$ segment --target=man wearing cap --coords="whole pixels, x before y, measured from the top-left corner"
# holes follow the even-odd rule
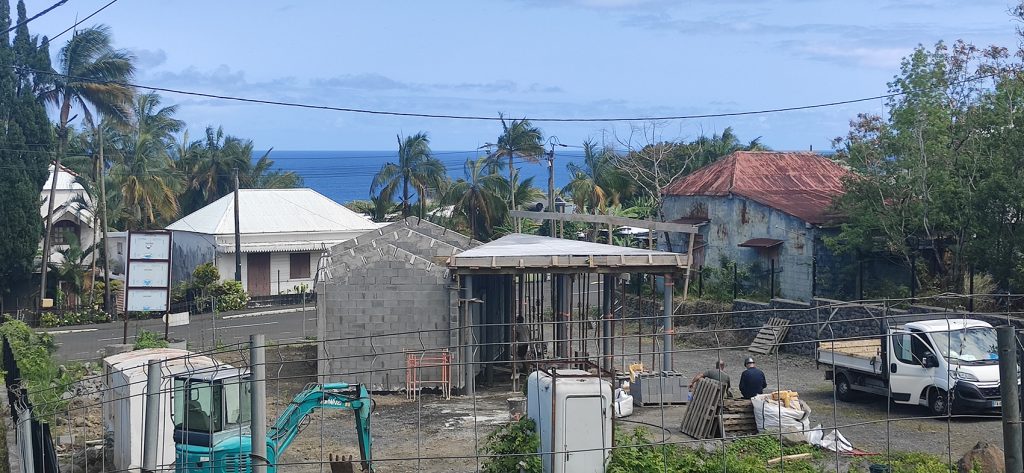
[[[746,369],[742,372],[739,384],[739,389],[743,399],[749,399],[756,395],[762,394],[764,389],[767,385],[765,376],[762,370],[758,369],[755,365],[753,357],[747,357],[744,361],[744,365]]]

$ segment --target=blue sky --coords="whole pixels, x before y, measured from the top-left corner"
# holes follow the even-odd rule
[[[1007,13],[1011,2],[986,0],[796,0],[784,2],[749,0],[683,1],[633,0],[549,0],[350,2],[312,1],[157,1],[119,1],[82,25],[104,23],[111,27],[117,47],[129,49],[139,57],[136,83],[211,93],[347,107],[421,113],[526,117],[591,117],[707,114],[821,103],[886,93],[886,83],[898,72],[900,59],[916,45],[961,38],[982,45],[1016,46],[1015,25]],[[165,94],[165,102],[180,104],[179,114],[197,137],[207,124],[222,124],[228,133],[254,139],[257,148],[374,150],[395,148],[395,134],[428,131],[437,150],[471,149],[495,139],[501,128],[498,123],[373,116],[245,104]],[[857,112],[881,112],[883,103],[875,102],[796,112],[736,118],[663,122],[656,132],[663,139],[690,138],[732,125],[744,140],[762,136],[765,143],[777,149],[827,149],[831,138],[843,134]],[[590,123],[542,123],[543,131],[573,145],[587,138],[629,140],[629,125]],[[55,35],[109,0],[72,0],[31,24],[33,34]],[[53,0],[27,0],[30,15],[52,4]]]

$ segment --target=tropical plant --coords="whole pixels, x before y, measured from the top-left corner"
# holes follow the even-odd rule
[[[76,297],[80,296],[85,288],[85,283],[88,272],[86,265],[95,248],[95,244],[83,248],[77,236],[69,232],[66,236],[66,248],[61,248],[58,252],[63,260],[59,263],[48,263],[49,269],[53,274],[54,280],[59,286],[62,282]]]
[[[421,217],[425,215],[426,195],[428,189],[438,189],[442,180],[446,179],[446,170],[444,164],[432,156],[428,136],[424,131],[404,138],[398,135],[398,163],[386,162],[373,178],[370,189],[370,193],[389,200],[400,190],[400,203],[403,217],[408,217],[411,213],[411,201],[410,188],[416,192],[419,203]]]
[[[501,168],[503,158],[508,160],[509,183],[514,181],[515,159],[519,159],[532,163],[537,163],[540,156],[544,155],[543,135],[540,129],[536,127],[526,118],[508,121],[501,115],[501,122],[503,130],[494,146],[495,150],[488,155],[488,166],[492,168]],[[510,194],[509,209],[517,208],[515,194]]]
[[[482,449],[484,453],[493,455],[484,462],[482,470],[487,473],[502,473],[509,472],[532,473],[540,473],[542,469],[541,457],[537,453],[540,446],[540,438],[537,432],[535,421],[528,418],[523,418],[515,422],[510,423],[498,428],[485,439]]]
[[[133,56],[126,51],[113,49],[109,29],[105,26],[97,26],[74,32],[72,37],[59,53],[59,74],[53,75],[39,95],[42,101],[53,104],[59,111],[57,126],[58,148],[53,175],[56,182],[60,169],[60,163],[68,148],[68,128],[73,107],[77,107],[87,123],[93,123],[91,107],[101,114],[122,121],[126,120],[130,112],[129,106],[135,90],[125,84],[134,74]],[[48,255],[50,251],[51,224],[55,190],[53,185],[50,194],[46,229],[44,237],[43,254]],[[47,273],[43,268],[41,286],[45,292]]]
[[[489,239],[496,224],[500,224],[508,209],[504,196],[509,195],[509,183],[501,176],[487,172],[488,157],[483,157],[475,160],[467,159],[464,165],[464,176],[451,184],[444,200],[445,204],[454,206],[452,220],[459,219],[476,239]]]
[[[135,229],[158,228],[172,221],[179,214],[178,195],[184,188],[180,174],[176,170],[169,151],[174,144],[174,135],[184,127],[184,122],[173,117],[178,106],[160,107],[161,101],[159,95],[152,93],[137,95],[133,103],[131,117],[127,126],[115,134],[112,145],[115,152],[114,164],[110,170],[110,174],[120,195],[122,214],[126,228]]]
[[[596,142],[588,140],[583,143],[584,157],[582,163],[572,162],[566,165],[573,179],[563,189],[563,193],[568,195],[579,211],[587,213],[605,212],[608,206],[619,205],[625,197],[630,196],[633,190],[633,185],[628,177],[615,167],[609,157],[613,150],[606,148],[601,149]]]
[[[157,333],[144,329],[140,329],[136,336],[133,350],[137,350],[155,348],[167,348],[169,345],[167,341],[160,337]]]

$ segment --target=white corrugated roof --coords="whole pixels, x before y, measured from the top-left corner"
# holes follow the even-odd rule
[[[378,228],[376,224],[311,189],[302,188],[298,189],[243,189],[239,191],[240,223],[240,234],[312,232],[337,232],[368,231]],[[232,234],[234,230],[234,194],[229,194],[170,225],[166,229],[209,234]]]
[[[66,167],[62,165],[57,182],[56,190],[84,190],[83,186],[76,182],[77,174]],[[47,191],[52,187],[54,166],[52,162],[48,167],[48,177],[42,190]]]

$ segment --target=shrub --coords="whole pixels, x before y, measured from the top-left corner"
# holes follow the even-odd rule
[[[49,312],[41,314],[39,322],[40,326],[46,328],[50,328],[59,326],[59,318],[54,314]]]
[[[540,440],[534,421],[524,417],[517,422],[507,424],[499,428],[487,437],[482,448],[484,453],[492,455],[509,455],[489,457],[483,465],[483,471],[487,473],[521,472],[532,473],[540,473],[542,469],[541,459],[537,452],[540,445]]]
[[[143,329],[141,329],[136,336],[135,343],[133,349],[136,350],[151,348],[164,348],[168,347],[168,342],[160,337],[157,333]]]
[[[210,297],[215,295],[217,302],[216,310],[221,311],[239,310],[245,307],[249,300],[248,295],[239,281],[230,280],[221,282],[219,271],[213,263],[204,263],[193,270],[191,281],[179,283],[172,290],[172,301],[179,302],[190,299],[194,301],[197,312],[206,312],[210,310]]]
[[[8,321],[0,325],[0,334],[8,340],[22,376],[21,382],[29,394],[29,399],[33,406],[33,416],[45,422],[52,422],[55,413],[65,410],[68,402],[63,395],[75,381],[72,371],[63,369],[54,362],[52,355],[57,349],[51,334],[35,334],[28,325],[20,321]]]
[[[248,295],[243,288],[241,282],[233,280],[229,280],[222,283],[217,290],[217,307],[218,311],[225,311],[244,309],[249,300]]]

